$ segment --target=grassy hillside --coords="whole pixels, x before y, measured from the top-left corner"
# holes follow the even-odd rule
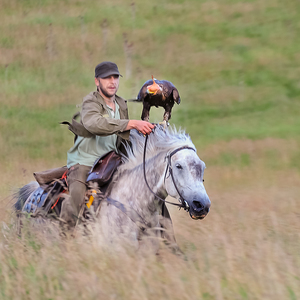
[[[300,126],[299,76],[300,68],[300,3],[293,0],[206,0],[99,1],[81,0],[0,0],[0,169],[0,218],[5,222],[0,237],[0,299],[74,299],[78,293],[82,299],[104,298],[121,299],[296,299],[300,298],[299,222]],[[32,230],[28,237],[17,238],[10,227],[13,222],[7,198],[12,188],[19,187],[33,179],[32,172],[66,164],[66,152],[72,146],[73,136],[59,122],[70,119],[85,95],[94,89],[94,66],[104,60],[116,61],[123,76],[118,94],[126,99],[135,97],[143,83],[153,75],[157,78],[171,80],[179,90],[182,104],[174,106],[170,123],[186,129],[198,149],[199,155],[207,165],[205,184],[212,201],[212,210],[204,221],[194,222],[182,212],[172,211],[178,243],[185,250],[188,260],[182,261],[165,252],[159,260],[153,258],[139,259],[139,266],[133,256],[113,256],[97,245],[90,244],[81,237],[75,241],[61,241],[56,235],[48,239]],[[140,104],[129,103],[130,117],[139,119],[142,108]],[[154,108],[150,112],[150,120],[156,122],[162,119],[163,110]]]

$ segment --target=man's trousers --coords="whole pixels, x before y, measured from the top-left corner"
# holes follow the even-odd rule
[[[67,176],[67,181],[69,192],[70,197],[67,198],[63,201],[62,206],[61,213],[60,217],[67,222],[68,226],[72,227],[75,226],[80,210],[85,201],[85,196],[87,188],[86,184],[86,180],[88,176],[88,174],[92,167],[76,164],[68,169]]]

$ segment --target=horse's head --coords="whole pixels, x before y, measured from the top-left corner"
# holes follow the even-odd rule
[[[200,159],[192,148],[185,148],[183,147],[172,152],[168,157],[168,165],[165,180],[165,187],[168,194],[186,205],[186,209],[188,210],[191,217],[196,220],[199,219],[203,219],[208,214],[211,204],[210,200],[206,192],[203,182],[204,182],[203,177],[205,167],[205,163]]]

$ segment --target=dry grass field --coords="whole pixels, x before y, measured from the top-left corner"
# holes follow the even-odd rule
[[[0,0],[0,237],[0,299],[142,299],[267,300],[300,299],[300,102],[299,68],[300,64],[300,3],[293,0],[155,0],[151,1],[89,0]],[[39,226],[26,221],[22,236],[16,235],[16,219],[12,208],[11,193],[33,179],[32,172],[63,166],[66,162],[66,151],[72,146],[73,136],[58,123],[70,119],[81,99],[93,89],[93,67],[102,60],[116,61],[124,77],[121,81],[119,94],[127,99],[135,97],[141,85],[153,75],[158,78],[172,81],[180,92],[182,103],[174,108],[171,123],[186,129],[196,146],[200,157],[206,164],[205,185],[212,204],[211,211],[203,221],[193,221],[185,211],[170,207],[177,241],[184,253],[184,257],[176,257],[163,244],[159,255],[135,253],[131,248],[122,250],[103,244],[96,227],[92,236],[87,236],[79,232],[75,239],[61,239],[57,225]],[[129,103],[129,111],[132,118],[140,118],[141,108],[139,104]],[[150,115],[152,122],[161,121],[163,110],[153,108]]]
[[[183,211],[170,207],[178,243],[185,254],[185,259],[176,256],[163,246],[158,257],[150,254],[143,256],[130,250],[120,252],[101,243],[101,239],[96,230],[92,238],[79,234],[76,239],[63,240],[59,237],[57,226],[51,226],[48,232],[42,232],[26,223],[24,234],[20,238],[15,235],[14,218],[7,210],[3,216],[6,221],[2,225],[0,260],[1,264],[0,299],[187,299],[298,299],[300,295],[299,274],[300,259],[299,230],[299,174],[284,171],[270,172],[258,167],[243,170],[215,167],[207,170],[206,186],[212,201],[211,213],[202,221],[194,221]]]

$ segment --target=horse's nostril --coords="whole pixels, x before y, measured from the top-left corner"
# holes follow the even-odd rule
[[[203,205],[198,201],[193,201],[193,205],[195,210],[198,211],[202,210],[203,209]]]

